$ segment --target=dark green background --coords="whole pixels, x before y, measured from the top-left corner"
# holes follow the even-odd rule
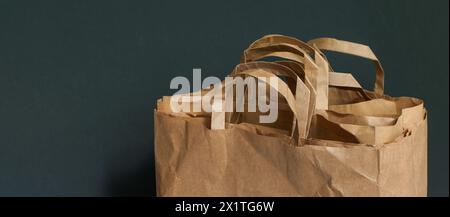
[[[266,34],[280,33],[306,40],[322,36],[329,36],[370,45],[381,60],[386,71],[386,93],[396,96],[406,95],[424,98],[429,112],[429,196],[448,196],[449,148],[448,124],[449,58],[448,0],[418,1],[382,0],[370,1],[311,1],[225,1],[221,2],[203,1],[131,1],[55,1],[51,2],[31,1],[0,1],[0,196],[109,196],[154,195],[155,189],[153,150],[153,111],[157,97],[175,92],[169,89],[170,80],[177,75],[191,76],[193,66],[202,68],[204,76],[225,76],[238,61],[242,50],[252,41]],[[337,71],[353,71],[366,87],[371,88],[374,75],[371,63],[359,58],[333,55],[331,59]]]

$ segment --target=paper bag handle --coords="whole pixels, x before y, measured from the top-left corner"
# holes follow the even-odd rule
[[[298,62],[302,64],[306,64],[305,61],[308,61],[314,64],[314,61],[307,55],[305,51],[299,48],[294,45],[285,43],[278,43],[276,44],[269,44],[265,46],[261,47],[254,47],[246,49],[242,54],[240,62],[243,63],[254,61],[260,59],[267,57],[273,56],[274,57],[278,57]]]
[[[307,43],[292,37],[276,34],[269,34],[271,35],[266,35],[250,44],[248,48],[247,49],[266,47],[275,44],[288,44],[293,45],[299,48],[303,51],[308,55],[314,58],[316,51],[316,50]]]
[[[313,115],[316,104],[317,98],[317,93],[313,86],[309,80],[305,75],[303,70],[299,64],[299,63],[291,61],[279,61],[271,62],[257,61],[237,65],[231,74],[232,76],[236,75],[236,71],[244,71],[244,67],[246,70],[264,68],[269,72],[276,76],[280,76],[285,77],[290,79],[285,81],[291,91],[295,91],[296,102],[302,105],[309,105],[307,106],[301,108],[303,113],[307,115],[307,123],[310,123]],[[297,94],[297,88],[299,87],[303,88],[306,86],[310,93],[309,96],[309,102],[307,97],[301,94]],[[308,135],[310,126],[309,124],[306,124],[305,129],[305,134]],[[298,77],[303,83],[299,83]],[[295,122],[295,116],[294,118],[294,124]]]
[[[277,44],[286,44],[293,45],[293,48],[300,48],[304,54],[307,54],[316,59],[319,54],[329,65],[328,61],[325,55],[321,51],[320,49],[314,48],[308,44],[302,41],[292,37],[282,35],[274,34],[271,35],[267,35],[253,42],[246,50],[248,53],[253,51],[251,49],[266,47]],[[333,72],[331,66],[329,66],[329,86],[348,87],[363,89],[357,81],[350,73]],[[274,56],[294,61],[297,61],[298,58],[294,59],[290,58],[290,55],[286,55],[286,52],[275,52],[270,56]],[[244,62],[244,54],[241,57],[241,62]],[[261,58],[271,55],[266,53],[266,56],[262,56]],[[259,58],[254,58],[254,60],[261,59]],[[299,62],[299,63],[303,64],[303,62]],[[304,70],[304,67],[301,68]]]
[[[321,50],[327,50],[357,56],[371,60],[374,62],[376,70],[376,77],[375,81],[374,90],[376,96],[381,97],[384,92],[384,71],[382,67],[380,62],[372,50],[368,46],[356,43],[340,40],[332,38],[319,38],[308,41],[308,44]]]
[[[268,84],[278,92],[285,99],[295,118],[298,132],[299,138],[306,138],[310,122],[308,115],[313,111],[309,111],[310,95],[311,93],[301,79],[297,76],[296,97],[292,92],[284,81],[277,77],[277,75],[290,75],[295,74],[292,70],[287,67],[275,63],[265,62],[254,62],[250,63],[238,64],[232,74],[233,76],[248,75],[257,78],[266,77],[264,78],[275,77],[277,81],[277,86],[273,86],[269,81],[259,79],[266,84]],[[225,112],[223,108],[220,112],[213,111],[211,118],[211,129],[225,129]],[[232,88],[226,86],[235,84],[225,84],[225,91],[232,91]],[[293,136],[293,131],[290,135]],[[224,109],[223,101],[222,103]]]
[[[315,105],[316,109],[322,110],[328,108],[328,86],[329,82],[328,75],[328,63],[320,56],[318,56],[319,59],[314,60],[308,55],[306,51],[300,48],[296,45],[289,44],[285,43],[279,43],[277,44],[267,44],[267,46],[251,48],[244,51],[241,61],[242,62],[254,61],[262,58],[272,56],[279,57],[296,62],[303,64],[304,71],[305,75],[309,80],[314,88],[316,92],[317,99]]]
[[[241,57],[241,62],[252,61],[271,56],[274,57],[278,57],[293,61],[302,64],[301,72],[306,73],[314,88],[317,93],[317,100],[316,109],[321,110],[328,108],[328,90],[329,86],[346,87],[361,89],[363,89],[356,79],[349,73],[339,73],[333,72],[325,56],[319,49],[314,48],[306,43],[294,38],[282,35],[267,35],[255,41],[246,49]]]

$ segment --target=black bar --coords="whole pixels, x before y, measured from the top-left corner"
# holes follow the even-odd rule
[[[224,197],[204,198],[206,197],[164,198],[158,198],[154,197],[144,198],[102,198],[0,198],[0,207],[2,212],[8,210],[17,213],[50,213],[63,215],[68,214],[122,214],[124,215],[136,213],[149,214],[158,214],[158,216],[284,216],[296,214],[295,216],[307,216],[306,213],[335,214],[339,213],[342,214],[359,212],[363,215],[368,214],[378,214],[383,215],[387,213],[399,213],[403,214],[430,211],[437,213],[444,211],[448,203],[448,198],[290,198],[268,197],[235,197],[237,198]],[[207,204],[208,210],[204,209]],[[180,207],[182,210],[175,210]],[[272,209],[268,204],[272,204]],[[360,210],[364,211],[362,214]]]

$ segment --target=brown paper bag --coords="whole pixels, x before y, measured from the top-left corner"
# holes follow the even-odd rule
[[[155,155],[158,196],[426,196],[427,188],[427,124],[426,113],[420,100],[411,98],[392,98],[384,95],[378,90],[373,92],[364,90],[365,95],[351,94],[352,100],[335,100],[342,103],[331,103],[333,99],[327,99],[318,106],[314,101],[337,96],[344,97],[350,95],[338,89],[332,94],[329,90],[334,78],[329,75],[324,86],[323,78],[317,79],[317,75],[330,74],[328,69],[317,67],[315,74],[305,69],[303,60],[295,61],[301,65],[290,63],[271,63],[251,62],[247,60],[237,66],[232,75],[237,76],[274,76],[285,75],[292,78],[290,84],[279,79],[278,93],[285,99],[280,109],[290,109],[291,116],[269,126],[256,123],[245,113],[238,123],[230,123],[224,114],[212,113],[173,113],[169,108],[170,97],[164,97],[159,101],[155,110]],[[285,38],[271,35],[266,37],[269,42],[275,38]],[[319,96],[316,91],[321,88],[327,92]],[[308,97],[299,97],[300,93],[309,93]],[[301,54],[310,55],[315,48]],[[362,91],[352,89],[350,93],[359,93]],[[304,76],[302,77],[299,68],[303,68]],[[315,55],[323,55],[315,49]],[[392,134],[393,129],[402,129]],[[380,111],[376,106],[386,108]],[[258,43],[250,45],[256,47]]]

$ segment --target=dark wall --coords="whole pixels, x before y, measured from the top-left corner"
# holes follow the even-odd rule
[[[418,1],[407,0],[343,1],[227,1],[221,2],[201,1],[129,1],[55,1],[51,2],[31,1],[0,1],[0,196],[109,196],[154,195],[155,190],[153,151],[153,108],[158,97],[172,93],[169,89],[170,80],[177,75],[191,76],[193,67],[201,67],[205,76],[225,77],[238,61],[242,50],[253,40],[270,33],[280,33],[306,40],[321,36],[330,36],[370,45],[381,60],[386,71],[386,93],[396,96],[405,95],[424,98],[429,114],[429,194],[433,196],[448,196],[449,148],[448,124],[449,58],[448,0]],[[371,63],[355,57],[333,56],[332,60],[337,70],[354,72],[366,87],[371,88],[374,75]]]

